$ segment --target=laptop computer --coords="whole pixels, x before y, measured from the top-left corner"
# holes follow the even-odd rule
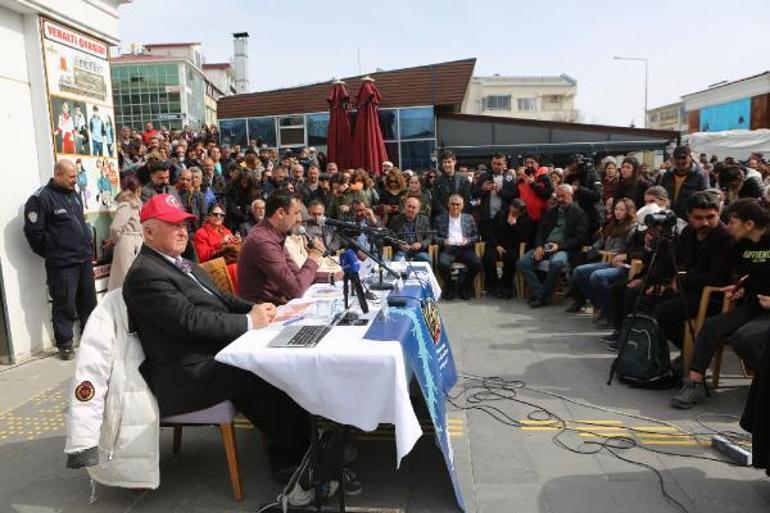
[[[289,326],[285,327],[268,343],[268,347],[276,347],[299,348],[315,347],[324,337],[331,330],[331,326],[307,325],[302,326]]]

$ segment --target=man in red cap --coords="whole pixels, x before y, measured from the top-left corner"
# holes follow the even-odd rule
[[[270,439],[270,463],[276,477],[299,462],[308,446],[309,425],[307,413],[282,392],[248,371],[217,362],[213,357],[217,352],[249,329],[263,327],[276,316],[275,305],[268,303],[256,304],[228,294],[221,293],[203,270],[197,265],[181,257],[188,243],[187,220],[193,216],[183,210],[173,195],[161,194],[153,197],[143,206],[140,215],[144,236],[144,244],[128,272],[123,287],[123,294],[128,312],[130,329],[135,330],[139,336],[146,358],[139,369],[157,399],[161,417],[201,410],[229,399],[256,426]]]

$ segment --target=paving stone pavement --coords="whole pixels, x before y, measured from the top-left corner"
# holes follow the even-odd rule
[[[555,444],[554,437],[573,448],[594,451],[603,436],[626,434],[647,448],[689,455],[720,457],[708,447],[669,426],[575,404],[531,390],[518,389],[516,398],[533,403],[529,406],[508,401],[491,402],[520,426],[506,426],[479,410],[450,409],[455,460],[469,512],[497,513],[518,512],[527,513],[680,512],[662,497],[659,479],[653,471],[615,459],[605,451],[595,454],[575,454]],[[46,358],[0,372],[0,512],[28,513],[69,512],[231,512],[256,511],[258,506],[274,499],[279,487],[270,480],[259,434],[245,422],[238,422],[237,436],[245,498],[243,503],[233,502],[218,430],[211,428],[186,428],[180,457],[171,455],[171,432],[163,430],[161,441],[161,487],[154,491],[133,491],[97,486],[97,502],[89,506],[91,490],[86,472],[64,469],[65,389],[75,364]],[[441,309],[460,371],[473,376],[501,376],[582,401],[640,416],[665,420],[685,430],[706,431],[695,419],[708,412],[739,414],[748,388],[746,380],[730,380],[703,405],[689,411],[672,410],[667,404],[671,391],[634,390],[618,383],[605,385],[612,356],[596,341],[602,333],[594,328],[586,314],[566,314],[557,306],[532,311],[521,301],[482,300],[442,302]],[[441,456],[430,436],[424,436],[397,472],[392,430],[383,425],[376,433],[362,435],[356,468],[364,484],[364,494],[349,499],[349,505],[376,507],[411,513],[441,513],[457,511]],[[701,460],[657,454],[638,448],[618,452],[624,457],[657,468],[667,492],[691,512],[770,512],[770,482],[760,471]],[[529,417],[535,408],[534,404],[555,413],[582,431],[562,433],[541,416]],[[706,417],[709,427],[739,430],[732,419]],[[469,381],[462,381],[454,392],[458,406],[468,399],[460,388]]]

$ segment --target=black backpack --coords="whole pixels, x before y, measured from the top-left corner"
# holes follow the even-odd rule
[[[647,314],[638,313],[628,315],[625,319],[620,332],[618,354],[612,365],[608,385],[612,382],[614,375],[617,375],[620,381],[635,387],[646,388],[669,388],[675,385],[672,369],[667,338],[655,318]]]

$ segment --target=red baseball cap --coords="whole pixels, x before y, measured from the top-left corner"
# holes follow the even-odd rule
[[[183,210],[177,198],[170,194],[159,194],[154,196],[143,205],[140,214],[140,222],[143,223],[148,220],[153,219],[158,219],[166,222],[175,224],[190,219],[197,217]]]

